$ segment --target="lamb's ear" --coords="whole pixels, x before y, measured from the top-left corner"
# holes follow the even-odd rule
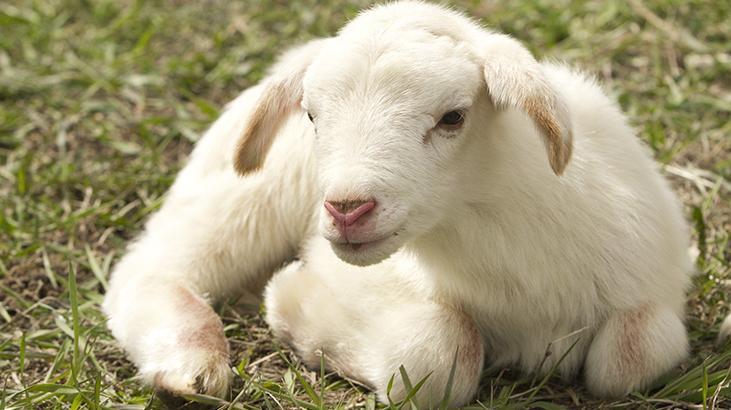
[[[484,55],[484,74],[489,96],[498,109],[510,107],[520,109],[530,116],[543,139],[547,152],[550,165],[556,175],[561,175],[569,162],[572,150],[572,132],[568,110],[561,96],[550,84],[544,74],[540,65],[529,51],[517,41],[506,35],[494,34],[488,36],[482,48]]]
[[[320,51],[327,39],[311,42],[290,51],[283,56],[278,64],[273,68],[272,73],[265,83],[261,94],[245,125],[234,155],[234,167],[239,174],[244,175],[260,168],[282,123],[291,113],[299,108],[303,94],[303,79],[306,72],[311,63]]]

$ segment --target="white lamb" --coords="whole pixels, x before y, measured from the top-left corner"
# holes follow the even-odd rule
[[[483,366],[515,366],[526,372],[545,373],[555,366],[567,380],[582,371],[587,388],[596,396],[618,396],[647,387],[686,356],[688,341],[683,323],[685,295],[693,269],[688,256],[688,232],[677,200],[616,105],[592,80],[563,66],[540,63],[515,39],[484,29],[457,12],[420,2],[399,2],[371,8],[349,23],[336,37],[314,41],[285,55],[263,83],[244,92],[202,138],[164,203],[115,269],[104,306],[111,330],[151,384],[175,393],[200,392],[225,396],[230,376],[229,353],[221,322],[207,303],[246,292],[257,294],[281,264],[301,257],[269,280],[265,293],[266,317],[275,335],[290,344],[305,362],[317,368],[322,353],[327,366],[371,386],[384,401],[389,378],[396,373],[392,399],[404,398],[405,389],[398,370],[403,364],[413,383],[432,372],[416,399],[426,408],[441,401],[455,356],[456,370],[450,405],[464,404],[475,395]]]

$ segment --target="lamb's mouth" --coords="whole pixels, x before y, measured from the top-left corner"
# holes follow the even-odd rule
[[[394,232],[386,235],[376,238],[372,240],[362,241],[354,242],[356,241],[331,241],[332,246],[336,247],[338,250],[348,252],[361,252],[378,246],[394,236],[395,236]]]

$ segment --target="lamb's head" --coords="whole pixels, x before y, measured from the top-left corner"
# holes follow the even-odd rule
[[[321,209],[321,231],[341,259],[354,264],[365,265],[378,262],[389,256],[409,240],[427,232],[444,218],[461,196],[459,188],[470,146],[469,139],[486,138],[491,114],[497,109],[519,109],[532,119],[544,140],[550,164],[556,174],[561,174],[570,156],[571,139],[566,112],[558,95],[549,85],[532,55],[516,41],[506,36],[487,32],[457,13],[435,6],[420,3],[402,2],[378,7],[362,14],[342,30],[338,36],[315,44],[292,65],[279,70],[268,85],[240,143],[236,166],[239,172],[245,173],[259,166],[282,119],[299,109],[311,119],[316,135],[315,149],[320,187],[324,196]]]

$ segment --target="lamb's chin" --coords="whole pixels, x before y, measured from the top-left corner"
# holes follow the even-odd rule
[[[381,262],[388,258],[400,248],[401,244],[397,237],[388,237],[370,242],[356,244],[331,242],[331,247],[338,258],[349,264],[359,266],[367,266],[376,264]]]

